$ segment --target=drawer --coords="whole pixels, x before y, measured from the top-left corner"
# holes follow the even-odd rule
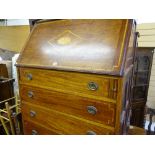
[[[50,70],[36,69],[19,68],[19,78],[20,84],[25,84],[33,86],[41,87],[42,88],[46,88],[57,91],[61,92],[65,92],[71,94],[77,94],[81,96],[85,96],[93,98],[104,98],[115,99],[117,98],[118,84],[118,80],[114,78],[106,76],[91,74],[80,73],[72,72],[67,72]]]
[[[65,113],[73,115],[87,119],[93,121],[107,125],[112,126],[116,125],[115,124],[115,121],[116,105],[112,103],[109,103],[104,101],[100,101],[92,99],[82,97],[74,95],[64,94],[66,93],[61,93],[44,89],[40,89],[40,88],[22,85],[20,86],[21,94],[21,100],[24,101],[29,102],[34,104],[39,105]]]
[[[44,126],[38,124],[30,121],[23,121],[24,130],[24,134],[27,135],[56,135],[58,134],[54,132],[49,129],[44,127]]]
[[[23,121],[32,121],[42,125],[46,126],[46,128],[50,129],[54,132],[60,134],[67,134],[76,135],[95,134],[113,134],[114,132],[114,128],[110,127],[107,127],[99,123],[97,123],[74,116],[60,112],[49,109],[39,106],[34,105],[29,103],[22,102],[22,111]]]

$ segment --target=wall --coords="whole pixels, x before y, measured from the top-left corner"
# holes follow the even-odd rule
[[[137,30],[140,34],[140,37],[138,39],[138,46],[141,47],[155,47],[155,23],[144,23],[146,24],[141,24],[137,25]]]
[[[138,38],[138,46],[141,47],[155,47],[155,23],[146,23],[144,24],[140,24],[137,26],[137,30],[140,34],[140,38]],[[152,65],[150,81],[149,86],[147,102],[147,106],[151,108],[155,109],[155,52],[153,58],[153,63]]]
[[[8,51],[20,52],[22,49],[30,32],[30,30],[29,25],[24,25],[22,26],[0,26],[0,48],[3,49],[10,50]]]
[[[25,25],[29,25],[29,20],[27,19],[5,19],[4,21],[0,21],[0,26],[14,26]]]

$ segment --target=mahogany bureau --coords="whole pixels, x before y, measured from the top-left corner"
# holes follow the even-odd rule
[[[127,134],[130,120],[131,101],[130,101],[134,54],[137,36],[135,31],[136,27],[134,20],[118,20],[88,20],[70,20],[40,21],[34,25],[28,40],[16,63],[20,88],[20,94],[22,105],[22,114],[24,130],[24,134],[77,134],[81,135],[88,134]]]

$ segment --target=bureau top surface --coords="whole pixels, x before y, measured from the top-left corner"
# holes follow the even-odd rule
[[[87,20],[89,19],[80,20],[74,19],[76,20],[62,20],[50,21],[36,24],[33,29],[28,39],[26,44],[17,61],[17,66],[42,68],[72,71],[87,72],[91,73],[108,74],[120,75],[123,63],[124,56],[128,45],[127,41],[130,36],[131,28],[134,20],[119,19],[113,20],[109,19],[105,20],[101,19],[97,20]]]

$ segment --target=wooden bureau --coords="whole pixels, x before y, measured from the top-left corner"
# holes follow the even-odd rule
[[[133,67],[133,62],[137,36],[135,32],[135,22],[132,20],[127,20],[68,20],[46,21],[39,21],[33,28],[29,38],[19,57],[16,64],[18,72],[18,77],[20,88],[20,94],[22,105],[22,115],[25,134],[77,134],[81,135],[88,134],[127,134],[130,120],[131,101],[130,101]]]

